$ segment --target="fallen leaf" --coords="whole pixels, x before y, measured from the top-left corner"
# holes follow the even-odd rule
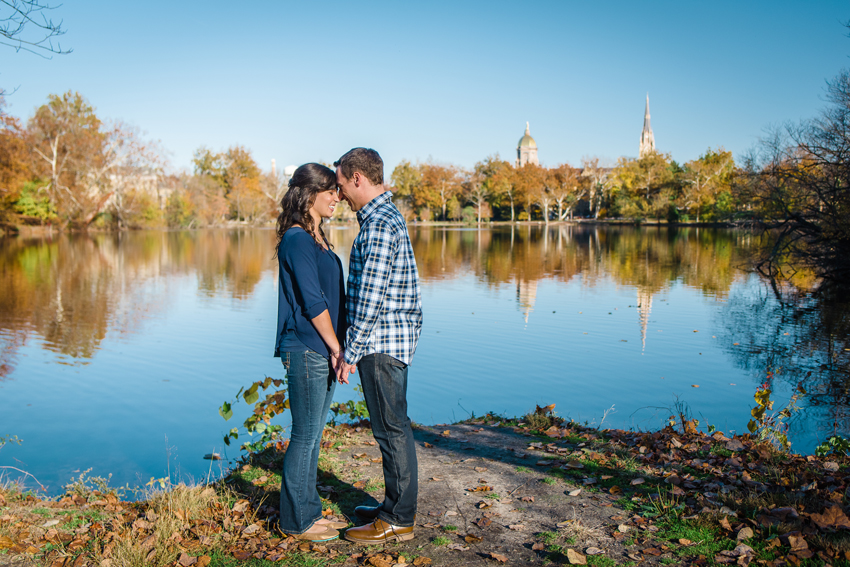
[[[184,567],[189,567],[197,563],[197,558],[191,556],[184,552],[183,552],[178,560],[178,564]]]
[[[423,445],[426,448],[433,448],[433,445],[427,442],[424,442]]]
[[[507,562],[508,558],[506,556],[493,552],[489,553],[489,557],[501,563],[503,563]]]
[[[752,538],[754,534],[753,530],[749,527],[745,526],[739,530],[736,537],[737,541],[743,541]]]
[[[728,531],[732,531],[732,528],[726,516],[725,516],[720,519],[719,523],[721,527]]]
[[[466,491],[471,492],[488,492],[493,490],[493,486],[484,485],[480,485],[472,488],[467,488]]]
[[[701,386],[694,384],[692,384],[692,388],[698,388]]]
[[[510,530],[517,531],[521,531],[525,529],[525,525],[519,524],[513,524],[515,525],[510,525],[508,526]]]
[[[840,507],[836,505],[832,505],[824,510],[821,514],[810,514],[809,517],[817,526],[823,529],[835,529],[839,528],[846,529],[850,529],[850,520],[844,513]]]
[[[624,524],[620,524],[617,529],[621,533],[625,533],[629,531],[630,529],[630,527]]]
[[[451,432],[450,430],[444,430],[441,434],[441,435],[446,437],[450,436]]]
[[[430,558],[423,556],[419,556],[414,560],[413,565],[417,567],[419,567],[425,565],[430,565],[432,561]]]
[[[596,547],[588,547],[585,551],[586,556],[587,555],[600,555],[604,553],[605,552],[601,549]]]
[[[430,480],[433,481],[441,481],[444,479],[436,477],[431,477]]]
[[[488,527],[492,522],[489,518],[485,517],[483,517],[478,520],[474,522],[473,523],[477,525],[479,528],[484,529]]]
[[[198,560],[196,564],[196,567],[208,567],[211,561],[211,557],[207,555],[202,555],[197,558]]]
[[[630,482],[631,485],[639,485],[645,483],[645,479],[638,477],[639,478],[632,479]]]
[[[566,554],[568,560],[570,564],[579,565],[584,565],[587,563],[586,558],[584,555],[572,549],[567,549]]]
[[[578,496],[580,493],[581,495],[582,490],[583,489],[579,488],[568,492],[568,495],[571,496]]]
[[[483,541],[483,538],[470,534],[469,534],[465,536],[464,540],[468,543],[474,544]]]
[[[523,502],[534,502],[534,500],[535,500],[533,496],[524,496],[519,499]]]
[[[615,486],[610,487],[609,492],[611,495],[620,494],[623,492],[621,488],[620,487],[615,485]]]
[[[680,538],[678,541],[679,544],[685,546],[690,546],[694,544],[691,540],[684,538]]]
[[[488,470],[487,467],[474,467],[474,470],[478,472],[485,472]]]
[[[451,550],[462,551],[466,551],[470,549],[469,546],[465,546],[459,543],[454,543],[447,545],[447,549]]]

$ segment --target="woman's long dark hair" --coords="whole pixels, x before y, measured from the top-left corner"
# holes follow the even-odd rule
[[[297,168],[288,184],[288,189],[280,203],[282,210],[277,219],[277,243],[275,249],[276,254],[282,239],[287,230],[293,226],[301,226],[316,240],[316,230],[323,240],[330,246],[325,236],[320,223],[318,227],[314,227],[313,218],[309,211],[314,204],[317,193],[336,188],[336,176],[334,171],[323,165],[316,163],[307,163]]]

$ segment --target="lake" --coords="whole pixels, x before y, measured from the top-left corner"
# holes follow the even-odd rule
[[[727,229],[516,225],[487,228],[409,227],[423,288],[424,327],[409,377],[410,418],[425,425],[451,422],[490,411],[513,417],[555,402],[557,415],[601,427],[651,429],[663,426],[676,408],[727,433],[745,433],[756,388],[770,377],[779,410],[802,380],[808,391],[790,425],[794,451],[809,452],[833,432],[848,434],[849,317],[847,308],[823,308],[811,297],[792,305],[779,302],[768,284],[747,269],[758,237],[751,232]],[[219,452],[231,459],[240,455],[237,446],[224,447],[223,434],[246,418],[249,407],[240,401],[228,423],[218,415],[218,407],[244,386],[265,376],[284,377],[280,360],[272,357],[276,321],[277,265],[272,256],[276,233],[270,229],[170,231],[2,239],[0,258],[0,436],[17,435],[24,443],[0,448],[0,464],[31,472],[53,495],[83,471],[111,478],[112,485],[143,485],[151,479],[198,480],[222,474],[226,463],[203,460],[204,453]],[[333,226],[327,233],[346,266],[356,226]],[[336,401],[356,400],[355,381],[337,389]]]

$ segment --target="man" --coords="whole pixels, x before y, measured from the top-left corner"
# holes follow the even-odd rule
[[[341,378],[358,369],[375,439],[382,453],[385,493],[384,503],[376,507],[360,506],[355,509],[356,515],[373,522],[347,530],[345,537],[350,541],[367,544],[412,540],[418,490],[417,461],[411,423],[407,413],[407,385],[408,367],[415,351],[422,324],[421,294],[415,259],[404,219],[391,200],[392,194],[383,187],[383,162],[375,150],[355,147],[335,162],[338,188],[357,215],[360,231],[353,244],[350,257],[346,303],[349,327],[346,335],[344,355],[339,364]]]

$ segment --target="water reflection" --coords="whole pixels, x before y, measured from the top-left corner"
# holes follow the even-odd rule
[[[60,235],[50,238],[3,239],[0,248],[0,354],[0,379],[8,378],[14,369],[17,351],[33,333],[38,335],[44,348],[61,356],[56,360],[84,363],[93,357],[108,331],[133,334],[144,313],[166,307],[169,300],[167,289],[148,290],[145,285],[156,280],[166,288],[172,276],[197,274],[199,292],[210,297],[224,292],[235,299],[244,299],[253,292],[262,275],[271,265],[271,231],[250,230],[237,231],[156,232],[83,235]]]
[[[146,282],[173,276],[196,274],[199,293],[210,298],[223,294],[238,300],[252,295],[264,272],[276,269],[272,256],[274,232],[270,230],[210,230],[59,236],[43,239],[5,239],[0,250],[0,283],[4,292],[0,298],[0,380],[11,375],[17,350],[33,332],[42,337],[44,348],[82,363],[93,356],[109,329],[130,335],[139,324],[139,313],[167,306],[168,297],[164,289],[144,292]],[[684,229],[588,228],[564,225],[551,227],[515,226],[484,230],[420,227],[411,229],[413,246],[423,282],[451,279],[470,272],[490,287],[509,283],[516,288],[517,303],[526,322],[534,308],[538,282],[544,278],[565,283],[580,275],[583,286],[593,286],[603,278],[612,278],[621,285],[634,286],[644,345],[653,296],[677,280],[712,297],[725,297],[751,246],[751,234],[726,230]],[[352,227],[329,231],[329,237],[345,262],[356,231]]]
[[[801,433],[803,429],[815,424],[817,428],[817,438],[823,440],[834,434],[848,435],[850,428],[850,320],[850,304],[838,301],[822,302],[804,297],[790,303],[778,300],[765,285],[737,294],[731,298],[721,323],[725,330],[729,353],[739,366],[774,387],[780,382],[792,387],[799,383],[808,391],[805,397],[806,417],[798,416],[792,423],[792,433]]]

